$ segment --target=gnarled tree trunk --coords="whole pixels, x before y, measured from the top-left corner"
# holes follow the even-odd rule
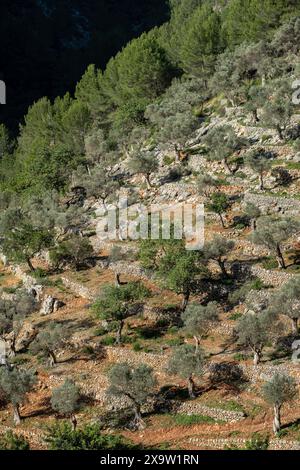
[[[77,419],[75,415],[73,413],[70,418],[70,421],[72,426],[72,430],[75,431],[77,427]]]
[[[19,408],[19,404],[13,404],[13,416],[14,422],[16,426],[20,425],[21,421],[21,418]]]
[[[134,405],[134,412],[135,414],[133,422],[135,428],[139,430],[141,430],[145,428],[145,423],[143,419],[142,420],[141,407],[138,403],[135,402]]]
[[[120,273],[115,273],[115,285],[118,287],[120,287],[121,283],[120,278]]]
[[[279,404],[275,404],[274,407],[274,411],[273,428],[274,434],[277,435],[281,428],[281,420],[280,411],[281,407]]]
[[[189,397],[193,399],[196,398],[195,393],[195,385],[192,377],[191,375],[188,379],[188,387]]]
[[[190,296],[190,291],[188,291],[183,294],[183,298],[181,308],[183,312],[186,310],[189,300]]]
[[[49,351],[48,353],[49,357],[49,363],[50,367],[55,367],[53,366],[57,364],[57,359],[55,353],[53,351]]]
[[[261,351],[259,350],[254,350],[254,354],[253,361],[254,366],[256,366],[260,363],[261,359]]]
[[[115,344],[120,345],[122,341],[122,332],[124,325],[124,320],[120,320],[119,325],[117,331]]]
[[[278,263],[278,267],[281,269],[286,269],[286,266],[284,258],[279,244],[277,244],[276,249],[276,258]]]
[[[222,273],[224,277],[228,277],[228,274],[225,266],[226,260],[218,259],[217,261],[221,270]]]
[[[298,334],[298,318],[291,318],[292,324],[293,333]]]

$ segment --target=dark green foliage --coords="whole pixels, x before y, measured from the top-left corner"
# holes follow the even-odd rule
[[[99,425],[95,424],[87,425],[81,429],[72,430],[72,426],[66,423],[61,423],[47,428],[47,433],[44,439],[47,445],[49,450],[96,450],[100,451],[107,450],[119,450],[132,448],[131,444],[121,436],[117,435],[107,435],[102,433]]]
[[[111,59],[108,64],[101,80],[101,87],[116,112],[114,116],[117,121],[124,121],[132,124],[143,121],[143,113],[147,105],[164,91],[170,83],[171,76],[171,68],[164,51],[158,43],[155,29],[153,32],[143,35],[129,43],[116,57]]]
[[[219,12],[214,9],[207,3],[196,9],[191,17],[188,21],[186,27],[187,30],[183,36],[179,55],[182,66],[185,71],[202,78],[206,78],[213,68],[216,57],[223,49],[223,42],[221,36],[221,18]]]
[[[259,433],[254,433],[251,438],[251,439],[246,442],[245,446],[245,450],[252,450],[256,451],[258,450],[263,451],[268,450],[269,446],[269,440],[270,442],[269,436],[266,436]]]
[[[118,326],[116,338],[116,343],[120,344],[122,340],[122,332],[124,325],[124,320],[128,317],[137,313],[140,306],[144,299],[150,295],[149,290],[140,282],[130,282],[124,285],[107,286],[102,290],[101,295],[92,306],[92,311],[98,318],[112,322],[117,322]]]
[[[0,440],[0,449],[1,451],[5,450],[10,451],[30,450],[30,446],[28,440],[27,442],[26,438],[21,435],[14,434],[12,431],[7,431],[6,433],[1,435]]]
[[[92,257],[94,253],[93,248],[88,238],[84,238],[78,235],[74,235],[69,239],[61,242],[53,248],[50,252],[50,260],[53,265],[57,268],[68,266],[76,270],[83,266],[87,259]]]
[[[219,215],[221,223],[223,228],[225,228],[225,224],[224,220],[223,215],[229,207],[229,205],[230,207],[229,200],[226,194],[221,192],[216,192],[211,195],[210,200],[210,204],[208,205],[208,209],[213,212]]]
[[[292,0],[287,1],[279,0],[231,0],[228,3],[224,13],[224,20],[223,29],[225,37],[231,47],[242,42],[256,40],[269,37],[273,29],[279,26],[281,18],[288,14],[292,15],[298,11],[298,3]]]
[[[8,129],[7,129],[5,125],[1,124],[0,127],[0,159],[2,159],[8,156],[11,152],[13,148],[13,144],[12,144]]]
[[[31,223],[31,221],[27,221],[27,214],[8,209],[3,215],[0,224],[0,228],[3,238],[1,241],[1,248],[8,259],[18,262],[26,262],[32,272],[34,268],[30,260],[43,249],[50,247],[53,241],[53,234],[48,230],[40,226],[36,226]],[[18,214],[18,218],[13,217]]]

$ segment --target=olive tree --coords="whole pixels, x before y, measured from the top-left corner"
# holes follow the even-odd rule
[[[34,297],[25,291],[19,291],[15,296],[15,300],[10,300],[0,299],[0,336],[4,341],[8,347],[10,356],[15,356],[16,352],[15,345],[18,334],[23,326],[23,322],[27,315],[33,312],[36,306]]]
[[[200,304],[191,303],[182,314],[181,318],[183,322],[183,330],[186,334],[191,335],[194,337],[196,348],[196,352],[198,352],[200,344],[202,338],[206,336],[212,327],[214,323],[218,322],[218,310],[216,302],[211,302],[204,306]]]
[[[173,375],[177,375],[183,379],[187,381],[188,386],[188,390],[190,398],[195,398],[195,391],[194,376],[199,377],[203,376],[204,370],[204,365],[205,363],[203,351],[199,348],[196,351],[194,346],[187,344],[176,347],[169,361],[168,368],[168,372]]]
[[[93,256],[94,252],[93,248],[88,238],[85,238],[74,234],[70,238],[57,243],[55,247],[50,250],[49,254],[50,260],[56,269],[61,268],[68,266],[72,269],[77,270],[85,264],[87,260]]]
[[[266,382],[262,387],[262,393],[265,400],[272,406],[274,411],[273,430],[275,435],[279,435],[278,434],[281,428],[281,409],[283,404],[291,401],[296,398],[297,394],[298,394],[295,380],[291,377],[285,374],[280,374],[276,372],[270,381]]]
[[[57,360],[56,351],[63,347],[66,343],[70,333],[65,325],[53,322],[51,322],[42,330],[38,333],[33,343],[31,343],[30,348],[33,353],[41,353],[49,357],[49,362],[50,368],[57,364]]]
[[[141,364],[134,368],[125,362],[113,366],[109,372],[108,377],[110,385],[106,392],[108,396],[121,397],[129,399],[134,412],[133,426],[138,429],[143,429],[145,426],[142,416],[141,408],[154,391],[157,383],[155,377],[154,377],[152,368],[145,364]]]
[[[278,267],[282,269],[286,269],[286,263],[283,254],[282,244],[299,231],[300,226],[298,221],[292,218],[285,217],[285,218],[267,216],[259,218],[256,231],[252,233],[251,240],[256,244],[265,246],[275,254],[278,262]]]
[[[226,194],[222,192],[216,192],[211,195],[210,200],[208,207],[209,210],[215,213],[219,216],[221,223],[222,227],[226,229],[226,227],[223,215],[227,210],[230,206],[229,200]]]
[[[229,277],[226,269],[226,264],[227,258],[234,248],[235,244],[233,240],[229,240],[223,237],[219,236],[215,236],[213,240],[207,243],[204,247],[204,257],[208,260],[212,260],[216,262],[219,266],[224,277]]]
[[[118,269],[118,267],[110,266],[114,263],[117,263],[123,261],[124,262],[131,260],[135,256],[133,252],[130,250],[122,250],[120,246],[116,245],[114,245],[111,249],[110,254],[109,252],[108,261],[110,267],[114,270],[115,274],[115,285],[120,286],[124,284],[120,281],[121,274]]]
[[[300,277],[291,278],[291,279],[281,287],[281,288],[274,296],[272,300],[272,310],[277,314],[282,314],[290,318],[292,325],[293,333],[298,334],[299,330],[298,324],[300,317]]]
[[[228,173],[233,174],[237,168],[233,169],[230,163],[230,158],[237,152],[247,145],[247,141],[243,138],[238,136],[235,132],[234,128],[229,125],[223,125],[221,126],[215,127],[204,137],[203,142],[208,149],[208,158],[212,161],[218,161],[223,162],[224,167],[227,169]]]
[[[268,341],[270,334],[269,325],[270,319],[267,313],[261,313],[248,312],[241,318],[237,326],[237,330],[238,344],[245,347],[250,347],[254,355],[253,362],[254,366],[258,365],[261,359],[263,349]]]
[[[246,216],[250,219],[251,223],[251,227],[253,231],[255,231],[257,227],[257,220],[261,215],[261,210],[255,204],[251,203],[247,203],[244,209],[244,212]]]
[[[197,105],[201,107],[205,98],[203,94],[204,83],[199,79],[189,79],[185,80],[174,80],[172,84],[159,101],[148,106],[145,113],[145,117],[153,124],[157,134],[158,141],[161,143],[169,143],[174,145],[177,160],[179,161],[185,148],[187,142],[189,138],[199,125],[199,119],[195,114],[194,110]]]
[[[93,314],[98,318],[112,323],[117,322],[116,340],[116,344],[120,345],[122,341],[122,333],[125,323],[125,319],[137,313],[138,308],[146,297],[150,295],[149,290],[140,282],[131,282],[120,286],[107,286],[103,289],[99,298],[95,302],[92,307]]]
[[[18,218],[10,218],[10,224],[6,224],[8,219],[4,220],[6,216],[11,217],[6,212],[0,221],[0,230],[2,235],[1,244],[2,251],[7,257],[10,260],[18,262],[26,262],[31,272],[35,270],[31,260],[42,250],[51,247],[53,240],[53,233],[50,231],[41,227],[35,226],[31,223],[30,219],[27,219],[27,215],[21,212]],[[15,210],[14,213],[16,215]]]
[[[128,165],[130,170],[135,174],[140,174],[144,175],[148,190],[152,188],[150,176],[154,173],[158,170],[158,161],[155,152],[151,151],[146,151],[146,150],[132,156],[129,161]]]
[[[116,193],[119,188],[119,183],[111,175],[107,169],[103,168],[103,165],[96,165],[88,172],[82,167],[77,168],[76,172],[73,173],[72,177],[73,185],[77,185],[81,186],[85,189],[87,197],[91,197],[97,202],[101,202],[105,208],[107,201],[114,199]]]
[[[258,174],[259,178],[260,186],[260,190],[265,190],[264,181],[264,175],[271,169],[272,165],[272,153],[268,152],[263,149],[256,149],[248,152],[245,157],[245,164],[251,168],[254,172]]]
[[[205,195],[203,196],[209,197],[214,189],[218,187],[219,184],[217,180],[212,176],[208,174],[202,174],[197,177],[196,185],[197,183],[197,189],[200,195]]]
[[[66,379],[64,383],[60,386],[56,388],[52,391],[51,401],[51,405],[54,410],[61,414],[66,416],[70,419],[73,430],[75,431],[77,426],[77,420],[75,414],[79,407],[80,393],[79,387],[70,379]]]
[[[289,82],[285,80],[279,80],[272,82],[270,89],[271,91],[269,100],[266,101],[262,111],[262,123],[269,128],[276,130],[280,140],[284,140],[286,136],[286,131],[291,122],[292,115],[295,113],[294,105],[291,98],[291,86]]]
[[[36,382],[36,378],[34,374],[31,370],[20,369],[16,367],[12,368],[0,367],[0,392],[6,401],[12,404],[13,410],[14,421],[16,425],[19,425],[21,421],[20,411],[19,409],[21,404],[25,401],[27,393],[31,391],[34,386]]]
[[[182,295],[182,302],[181,307],[183,312],[185,310],[188,304],[191,294],[199,289],[199,282],[206,276],[207,272],[198,252],[187,250],[181,240],[176,243],[166,243],[163,248],[163,253],[160,257],[158,266],[157,274],[163,285],[180,295]]]

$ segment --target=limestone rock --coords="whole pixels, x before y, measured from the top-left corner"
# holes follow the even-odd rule
[[[34,339],[38,332],[37,328],[33,325],[30,323],[26,322],[23,326],[16,340],[15,347],[16,352],[22,351],[22,350],[26,349],[29,345]]]
[[[65,305],[64,302],[61,301],[49,295],[50,296],[46,296],[42,304],[40,312],[41,315],[48,315],[52,313],[57,311],[57,310]]]

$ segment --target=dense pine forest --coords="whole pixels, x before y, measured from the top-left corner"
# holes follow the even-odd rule
[[[23,70],[23,56],[29,64],[24,80],[17,77],[11,81],[14,94],[0,125],[0,343],[6,351],[0,367],[0,449],[195,449],[298,450],[300,446],[299,406],[300,190],[300,6],[297,0],[170,0],[166,2],[105,2],[48,2],[6,2],[6,19],[0,18],[0,35],[4,62],[10,63],[10,35],[6,31],[19,31],[14,41],[18,50],[16,66]],[[132,211],[155,204],[205,204],[205,241],[202,249],[191,251],[173,233],[170,240],[123,238],[121,227],[117,226],[117,240],[99,240],[97,229],[100,216],[125,193]],[[32,28],[25,33],[22,18],[32,16]]]

